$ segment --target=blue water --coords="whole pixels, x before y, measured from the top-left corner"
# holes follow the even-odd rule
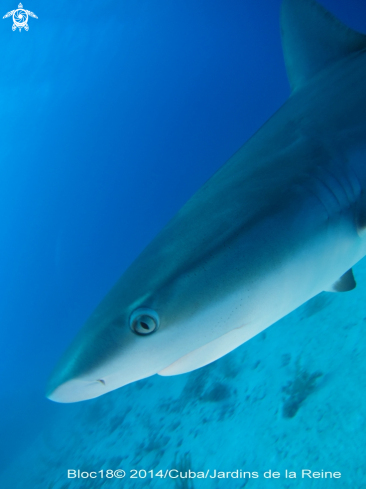
[[[112,419],[119,416],[106,407],[111,401],[123,411],[123,389],[85,407],[58,406],[44,398],[45,383],[53,366],[84,321],[130,263],[195,191],[278,109],[290,94],[280,41],[279,0],[222,1],[202,0],[130,0],[118,2],[36,2],[23,4],[40,18],[29,20],[29,32],[11,31],[11,18],[0,21],[1,60],[0,69],[0,237],[0,370],[2,379],[0,393],[0,469],[6,471],[43,436],[58,437],[57,424],[64,428],[65,416],[99,425],[108,416],[108,428],[97,435],[85,434],[84,454],[98,442],[107,455]],[[158,439],[168,436],[159,424],[160,417],[168,415],[155,410],[166,384],[176,398],[188,379],[187,375],[166,380],[154,379],[146,386],[124,388],[130,405],[152,402],[147,425],[154,426]],[[357,0],[328,0],[321,2],[350,27],[366,32],[366,4]],[[223,433],[215,435],[215,424],[219,422],[218,405],[228,392],[224,388],[216,401],[203,404],[211,421],[211,444],[218,445]],[[50,462],[43,478],[31,487],[63,487],[61,479],[56,485],[56,465]],[[191,375],[195,382],[212,369],[224,369],[211,374],[224,386],[225,359],[215,366]],[[253,426],[273,425],[272,421],[253,405],[250,417]],[[261,339],[256,339],[235,355],[235,368],[239,368],[241,355],[254,356]],[[225,431],[229,446],[237,448],[235,421],[227,416]],[[230,377],[230,390],[240,391],[251,374],[248,368],[244,377]],[[193,428],[188,415],[184,416],[177,409],[176,416],[187,436]],[[347,466],[347,453],[342,451],[342,438],[335,450],[338,465]],[[290,355],[294,366],[298,353],[295,339],[280,355]],[[147,442],[142,428],[129,435],[137,446]],[[173,460],[177,449],[162,441],[161,450]],[[363,306],[361,294],[350,314],[359,317]],[[255,444],[257,466],[268,453]],[[16,7],[16,1],[2,3],[2,15]],[[194,458],[201,442],[195,448],[193,437],[182,453],[191,450]],[[298,451],[309,449],[305,433],[298,442]],[[325,306],[336,318],[338,307],[325,301]],[[310,326],[316,331],[320,325],[313,313]],[[275,325],[272,343],[279,344]],[[202,405],[193,404],[192,410],[199,413]],[[275,369],[270,373],[286,382]],[[78,409],[92,410],[84,416]],[[348,302],[342,298],[341,307],[346,308]],[[332,343],[332,328],[326,330]],[[311,373],[321,368],[313,363]],[[362,482],[360,474],[353,484]],[[323,311],[323,304],[314,310]]]

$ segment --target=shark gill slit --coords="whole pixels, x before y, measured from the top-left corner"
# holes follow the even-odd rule
[[[360,197],[362,189],[362,187],[356,173],[351,165],[347,165],[349,181],[352,189],[354,193],[354,199],[355,201]]]
[[[344,167],[339,165],[338,169],[338,173],[333,172],[327,167],[324,168],[324,172],[328,173],[332,178],[336,180],[348,200],[350,206],[354,204],[357,200],[360,194],[361,188],[359,181],[351,166]]]
[[[356,203],[359,197],[360,191],[360,185],[356,176],[349,167],[347,172],[344,168],[338,167],[335,171],[331,171],[326,167],[318,167],[315,172],[309,174],[310,190],[318,199],[327,213],[328,217],[348,209]]]
[[[346,189],[344,184],[344,180],[341,181],[339,177],[335,174],[331,173],[328,168],[323,168],[323,176],[324,178],[323,183],[329,190],[334,196],[338,202],[341,209],[348,208],[351,204],[350,197]]]
[[[314,175],[309,175],[308,181],[306,186],[309,192],[313,194],[321,204],[327,215],[328,219],[337,214],[342,210],[338,200],[335,196],[333,192],[328,188],[320,178]]]

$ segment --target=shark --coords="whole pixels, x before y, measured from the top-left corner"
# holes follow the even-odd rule
[[[250,339],[322,291],[341,292],[352,290],[356,285],[352,268],[366,253],[366,36],[347,27],[314,0],[283,0],[281,10],[281,30],[284,58],[291,90],[288,100],[198,191],[152,241],[126,271],[90,316],[56,366],[49,380],[46,395],[51,400],[62,403],[77,402],[97,397],[128,384],[156,374],[168,376],[186,373],[211,363]]]

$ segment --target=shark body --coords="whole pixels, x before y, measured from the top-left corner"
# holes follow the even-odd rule
[[[324,290],[343,291],[355,287],[351,267],[366,254],[366,36],[350,30],[312,0],[284,0],[282,7],[282,31],[285,60],[292,92],[287,102],[187,203],[134,262],[96,309],[56,367],[49,382],[47,396],[57,402],[74,402],[93,398],[132,382],[155,374],[172,375],[184,373],[206,365],[229,352]]]

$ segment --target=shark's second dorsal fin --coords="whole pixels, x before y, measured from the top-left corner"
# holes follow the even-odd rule
[[[366,48],[366,36],[347,27],[323,7],[314,0],[283,0],[281,16],[281,28],[283,49],[286,67],[292,91],[300,88],[325,67],[350,54]]]

